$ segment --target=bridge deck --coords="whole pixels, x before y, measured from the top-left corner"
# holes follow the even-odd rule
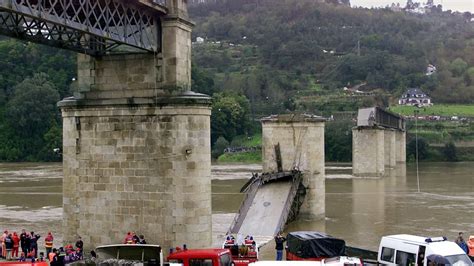
[[[234,234],[252,235],[260,246],[273,239],[274,235],[283,229],[287,222],[295,218],[298,212],[302,202],[302,197],[299,197],[304,194],[304,188],[301,183],[301,173],[297,171],[285,172],[266,174],[259,176],[254,176],[243,188],[246,192],[246,196],[239,210],[229,231]]]
[[[279,222],[284,209],[292,187],[292,181],[284,181],[282,182],[274,182],[261,187],[257,192],[251,206],[248,211],[239,231],[243,235],[252,235],[271,236],[275,235],[275,231],[279,231]]]

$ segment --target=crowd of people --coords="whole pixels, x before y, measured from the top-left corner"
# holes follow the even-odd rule
[[[63,265],[68,262],[79,260],[83,258],[83,241],[79,236],[74,246],[70,244],[56,248],[54,246],[54,238],[52,233],[50,231],[44,239],[44,248],[45,252],[39,252],[39,244],[38,242],[41,236],[32,231],[28,233],[24,228],[20,234],[14,232],[4,231],[0,238],[0,242],[1,258],[11,261],[14,260],[22,262],[26,261],[31,262],[44,261],[48,260],[52,266],[57,265],[55,266]]]
[[[127,233],[124,239],[123,243],[126,244],[147,244],[145,239],[144,236],[145,235],[141,235],[137,236],[135,232],[127,232]]]
[[[466,252],[469,256],[474,257],[474,235],[469,236],[469,238],[467,242],[464,240],[463,232],[459,232],[458,236],[455,242]]]

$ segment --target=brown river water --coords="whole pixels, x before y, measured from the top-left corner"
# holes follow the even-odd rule
[[[474,235],[474,166],[470,161],[457,163],[421,163],[419,168],[420,194],[418,190],[415,166],[410,164],[391,170],[388,176],[380,179],[352,179],[350,175],[350,165],[327,166],[326,195],[326,219],[322,221],[295,221],[288,226],[287,231],[306,230],[324,231],[334,236],[345,239],[349,245],[375,250],[382,235],[406,233],[428,236],[446,236],[453,241],[458,232],[463,231],[467,236]],[[0,229],[19,232],[23,228],[34,231],[44,236],[49,230],[55,234],[56,243],[61,243],[62,195],[62,165],[55,163],[22,163],[18,164],[0,164]],[[213,225],[215,238],[221,237],[233,215],[238,209],[243,198],[239,191],[241,187],[252,174],[261,170],[260,165],[213,165],[212,172]],[[263,249],[263,257],[270,260],[273,256],[273,243]]]

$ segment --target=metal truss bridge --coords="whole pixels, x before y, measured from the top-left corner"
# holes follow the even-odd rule
[[[388,111],[382,109],[378,107],[374,107],[370,108],[365,108],[359,109],[358,113],[357,124],[358,127],[371,127],[376,126],[393,129],[405,131],[406,130],[405,119],[398,115]]]
[[[66,49],[94,56],[99,56],[107,54],[131,53],[136,52],[159,52],[161,48],[161,28],[160,17],[166,15],[168,11],[165,0],[0,0],[0,34],[24,40]]]

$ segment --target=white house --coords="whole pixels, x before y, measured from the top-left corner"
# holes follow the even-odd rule
[[[402,96],[399,100],[399,105],[408,105],[421,107],[422,106],[430,106],[432,105],[431,98],[420,89],[418,88],[409,88]]]

